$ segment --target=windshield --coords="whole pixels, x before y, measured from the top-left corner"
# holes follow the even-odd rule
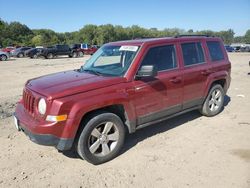
[[[139,46],[123,46],[105,45],[98,50],[85,64],[85,65],[81,67],[80,71],[83,72],[83,71],[87,71],[94,74],[112,76],[123,76],[126,72],[133,60],[137,53],[139,49]]]

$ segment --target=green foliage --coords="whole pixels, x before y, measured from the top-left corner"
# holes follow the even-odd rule
[[[84,43],[102,45],[102,44],[114,41],[134,39],[140,38],[163,37],[168,37],[183,34],[198,34],[216,36],[221,37],[224,41],[225,44],[230,44],[233,42],[243,42],[250,43],[250,29],[246,32],[245,36],[238,37],[234,37],[235,32],[231,29],[224,31],[215,32],[210,30],[196,31],[190,29],[187,31],[177,28],[168,28],[161,30],[154,28],[147,29],[134,24],[130,27],[123,27],[119,25],[115,26],[111,24],[99,25],[100,26],[89,24],[84,26],[78,31],[73,32],[57,33],[52,30],[48,29],[36,29],[30,30],[26,25],[16,22],[7,23],[0,19],[0,46],[18,45],[41,46],[49,46],[57,44],[64,44]]]
[[[248,30],[247,30],[245,35],[244,38],[245,38],[244,41],[245,42],[250,44],[250,29]]]

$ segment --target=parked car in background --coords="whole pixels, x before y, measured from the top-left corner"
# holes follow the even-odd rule
[[[1,51],[6,52],[10,54],[11,51],[15,49],[15,47],[8,47],[1,49]]]
[[[104,45],[82,66],[76,70],[65,71],[28,80],[23,90],[23,97],[17,104],[14,116],[14,120],[17,130],[22,131],[34,142],[40,144],[54,146],[60,151],[74,149],[78,152],[79,156],[94,164],[98,164],[106,162],[117,156],[121,150],[125,140],[126,133],[132,133],[141,128],[154,124],[175,116],[194,110],[199,110],[202,115],[211,117],[220,113],[223,109],[225,96],[230,84],[231,64],[221,39],[216,37],[194,36],[177,36],[179,37],[146,39],[115,42]]]
[[[3,61],[7,61],[5,60],[9,59],[9,53],[2,51],[0,51],[0,60]]]
[[[229,45],[225,45],[225,48],[227,52],[234,52],[234,48]]]
[[[45,48],[43,49],[39,55],[40,55],[48,59],[51,59],[55,57],[56,56],[68,55],[70,57],[77,57],[77,53],[76,50],[72,49],[67,45],[56,45],[51,47]]]
[[[81,43],[81,48],[78,50],[79,56],[88,55],[92,55],[99,49],[95,46],[92,46],[88,44],[84,43],[82,45]]]
[[[25,56],[27,57],[34,58],[38,58],[40,55],[43,48],[32,48],[30,49],[25,51]]]
[[[92,46],[88,44],[84,43],[80,44],[75,44],[71,45],[71,48],[76,50],[77,51],[77,55],[80,57],[82,57],[84,55],[92,55],[98,50],[98,46],[96,45],[92,45]]]
[[[10,56],[21,58],[25,56],[25,51],[31,49],[31,47],[22,47],[12,50],[10,54],[12,55]]]
[[[241,52],[250,52],[250,45],[246,45],[242,47],[240,49]]]

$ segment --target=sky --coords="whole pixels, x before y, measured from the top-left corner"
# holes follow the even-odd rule
[[[230,28],[234,30],[236,36],[244,35],[247,30],[250,29],[250,0],[168,0],[111,0],[39,0],[13,0],[1,2],[0,18],[6,22],[18,21],[32,29],[39,29],[44,28],[51,29],[57,32],[69,32],[78,30],[87,24],[94,24],[99,25],[106,24],[121,25],[125,27],[135,25],[147,28],[155,28],[159,29],[170,28],[178,28],[187,30],[191,29],[195,30],[211,30],[215,31],[226,30]],[[8,8],[3,8],[4,3]]]

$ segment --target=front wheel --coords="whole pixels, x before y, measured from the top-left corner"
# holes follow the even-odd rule
[[[120,118],[116,115],[112,113],[104,112],[97,114],[93,117],[85,124],[83,129],[79,137],[77,144],[77,151],[80,156],[84,159],[93,164],[100,164],[108,161],[116,157],[119,153],[123,145],[125,137],[125,132],[124,125]]]
[[[209,117],[212,116],[214,116],[218,114],[222,111],[224,104],[225,91],[224,90],[221,85],[217,84],[212,86],[201,109],[200,110],[201,114],[202,114]]]
[[[84,55],[84,53],[80,51],[79,54],[78,52],[79,57],[83,57]]]
[[[77,58],[78,56],[77,52],[73,52],[72,55],[73,58]]]
[[[5,55],[3,54],[1,56],[0,54],[0,59],[1,61],[5,61],[9,58]]]

